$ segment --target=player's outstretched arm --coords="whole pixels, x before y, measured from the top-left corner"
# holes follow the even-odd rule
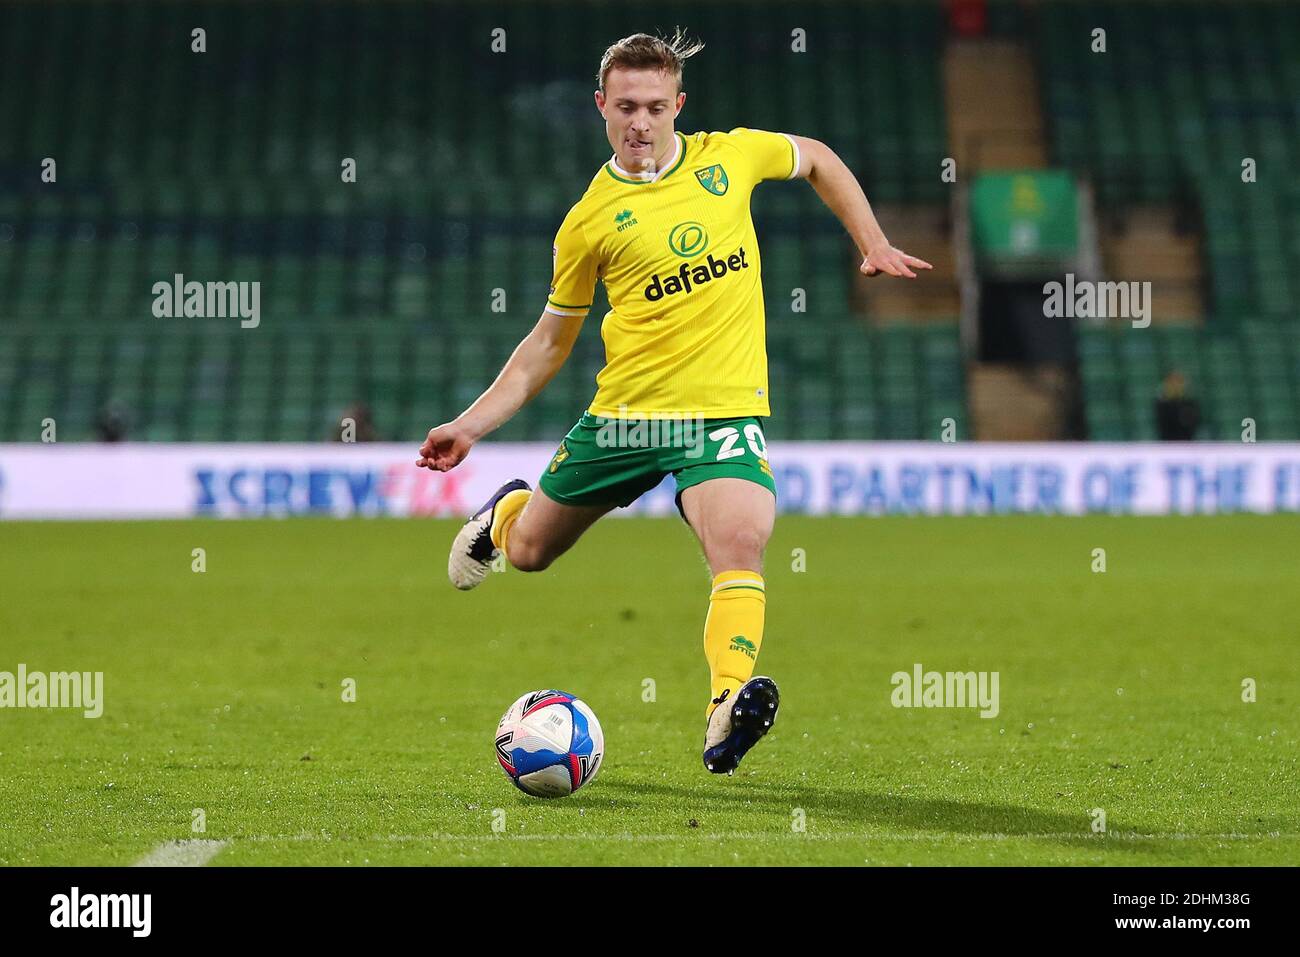
[[[510,419],[550,381],[567,360],[582,324],[581,318],[564,317],[544,311],[536,326],[519,344],[495,380],[481,396],[454,420],[431,429],[419,452],[418,466],[446,472],[462,461],[474,443]]]
[[[915,269],[931,269],[932,265],[892,246],[886,238],[859,183],[849,169],[833,150],[818,140],[787,134],[798,146],[800,164],[794,178],[807,178],[823,201],[835,214],[855,241],[864,259],[859,270],[869,277],[881,273],[899,277],[916,278]]]

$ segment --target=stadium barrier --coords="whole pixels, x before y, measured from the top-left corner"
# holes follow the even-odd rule
[[[1172,514],[1300,511],[1300,444],[1125,444],[1077,443],[994,444],[773,442],[769,450],[783,512],[814,514]],[[523,476],[531,482],[548,466],[555,446],[537,443],[482,443],[456,470],[443,474],[415,468],[415,444],[273,444],[0,445],[0,517],[11,519],[113,519],[316,515],[339,516],[465,516],[508,479]],[[674,513],[674,487],[670,478],[619,514],[660,515]]]

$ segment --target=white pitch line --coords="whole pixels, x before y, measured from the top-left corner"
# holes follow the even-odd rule
[[[132,866],[138,867],[202,867],[226,846],[227,841],[197,839],[192,840],[169,841],[159,845]]]
[[[958,834],[946,833],[930,834],[851,832],[704,832],[672,834],[606,834],[512,833],[399,835],[322,835],[318,834],[258,835],[238,839],[256,843],[286,842],[395,843],[512,841],[566,841],[665,842],[704,840],[726,840],[731,841],[786,839],[794,841],[953,842],[1002,842],[1027,839],[1076,840],[1099,843],[1127,841],[1264,840],[1298,840],[1300,834],[1280,833],[1190,833],[1144,834],[1129,832],[1094,833],[1066,832]]]

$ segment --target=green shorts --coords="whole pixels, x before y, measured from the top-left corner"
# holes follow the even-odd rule
[[[676,504],[681,512],[681,494],[686,488],[717,477],[741,478],[763,486],[775,495],[776,488],[759,417],[705,419],[641,420],[604,418],[587,413],[568,432],[539,481],[540,488],[552,499],[566,505],[616,505],[624,508],[672,474],[677,485]]]

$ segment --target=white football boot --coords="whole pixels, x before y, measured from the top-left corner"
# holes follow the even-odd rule
[[[523,480],[517,479],[503,485],[464,525],[453,542],[448,561],[448,575],[451,582],[457,589],[466,590],[474,588],[486,578],[490,570],[492,561],[500,552],[492,543],[490,534],[496,505],[508,493],[518,490],[530,490],[529,484]]]

